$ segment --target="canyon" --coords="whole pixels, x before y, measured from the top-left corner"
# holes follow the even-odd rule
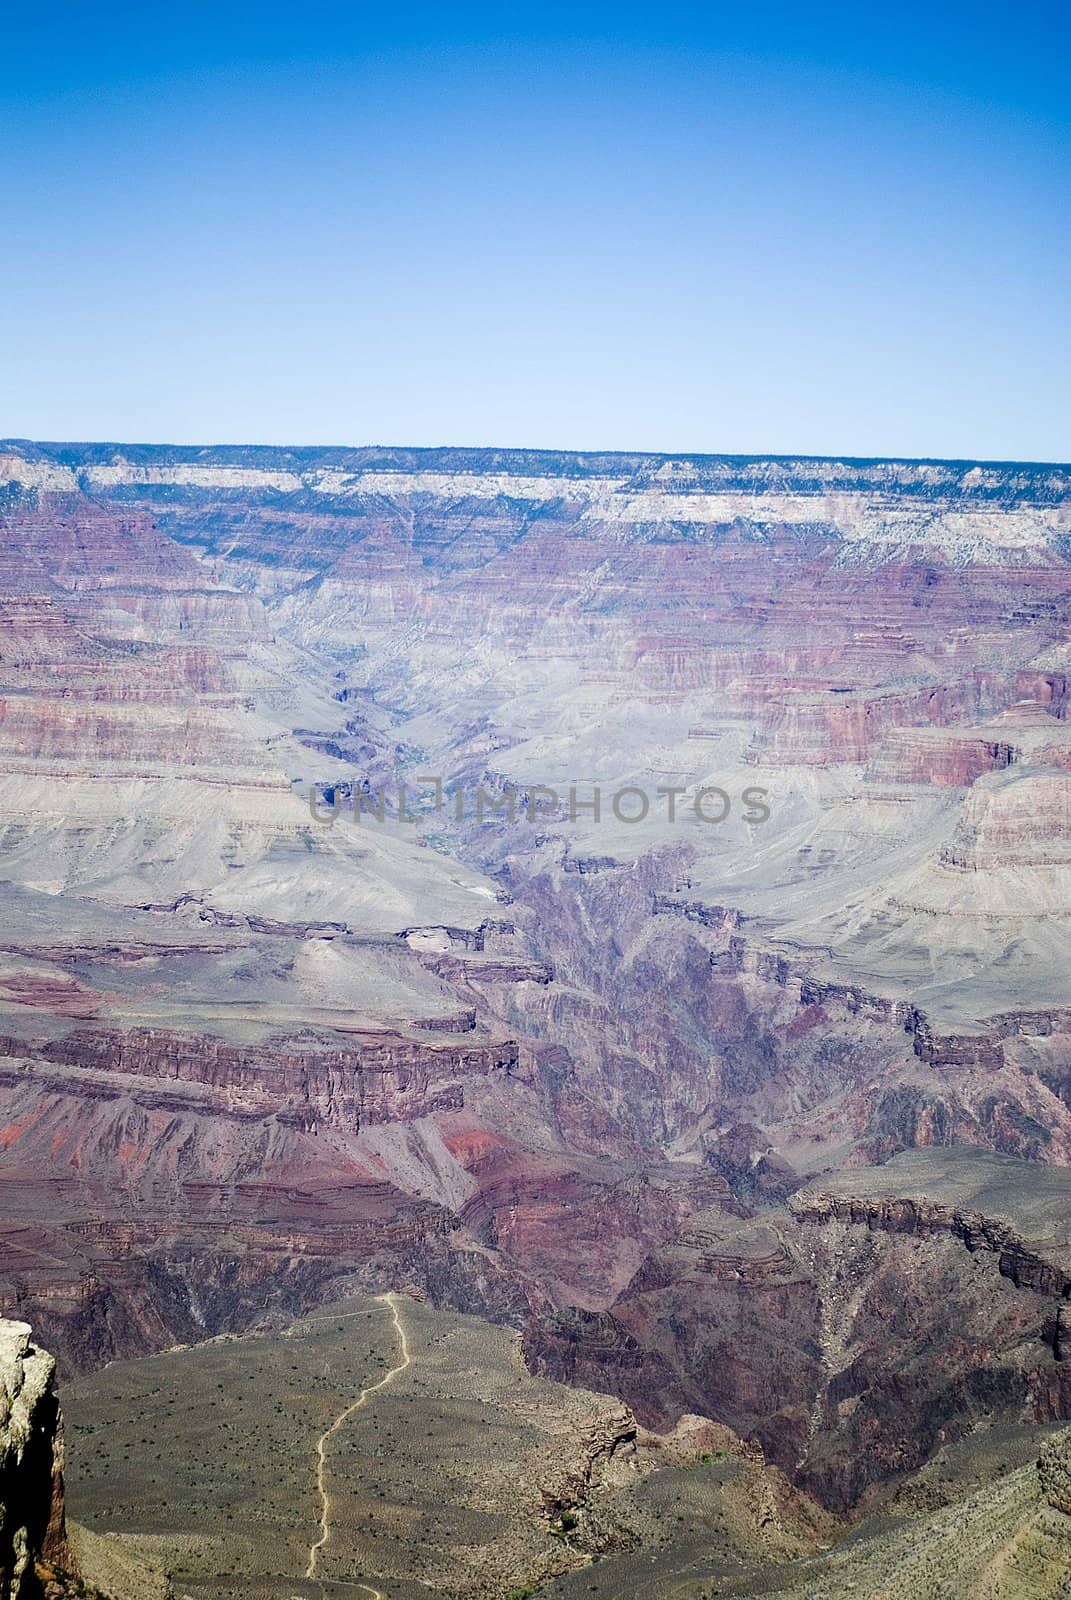
[[[516,1335],[532,1381],[573,1384],[667,1436],[690,1416],[728,1430],[825,1517],[873,1516],[942,1453],[999,1428],[1050,1429],[1071,1416],[1071,468],[1047,465],[394,450],[7,443],[0,456],[0,1306],[55,1354],[64,1381],[220,1336],[267,1336],[340,1297],[412,1292],[441,1315],[477,1315]],[[607,797],[629,786],[652,798],[643,821],[624,821]],[[735,802],[717,823],[692,802],[715,788]],[[523,803],[476,816],[476,792]],[[766,817],[737,802],[758,790]]]

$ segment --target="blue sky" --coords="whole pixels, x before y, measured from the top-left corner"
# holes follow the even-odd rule
[[[0,259],[0,435],[193,442],[449,444],[1063,460],[1071,459],[1071,204],[1066,9],[1054,5],[836,6],[408,7],[400,19],[364,5],[163,8],[63,5],[6,20],[0,74],[0,168],[5,224]]]

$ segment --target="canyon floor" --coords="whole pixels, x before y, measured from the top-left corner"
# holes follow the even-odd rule
[[[492,1365],[565,1420],[573,1404],[625,1409],[645,1436],[672,1439],[690,1416],[724,1430],[815,1517],[869,1527],[945,1452],[1071,1419],[1071,668],[1071,472],[1048,465],[463,451],[210,449],[7,441],[0,462],[0,1312],[30,1323],[80,1406],[104,1377],[163,1363],[240,1362],[255,1340],[278,1384],[257,1425],[286,1414],[285,1355],[327,1307],[367,1300],[378,1334],[305,1389],[312,1445],[391,1368],[389,1293],[430,1350],[434,1317],[497,1350]],[[435,1583],[521,1540],[525,1584],[576,1545],[509,1498],[468,1514],[458,1481],[458,1543]],[[304,1433],[273,1538],[300,1585],[331,1581]],[[432,1511],[394,1487],[399,1520],[382,1531],[371,1588],[423,1582],[401,1533]],[[325,1441],[325,1464],[413,1395],[419,1363],[398,1372]],[[660,1474],[648,1474],[649,1504],[613,1510],[661,1562]],[[203,1569],[185,1554],[193,1587],[225,1581],[207,1545]],[[136,1495],[100,1483],[101,1503],[135,1517]],[[600,1567],[624,1573],[635,1551],[607,1545]],[[262,1579],[237,1540],[233,1582]],[[515,1451],[546,1445],[515,1416]],[[193,1440],[158,1451],[177,1475]],[[226,1499],[273,1487],[219,1479]]]

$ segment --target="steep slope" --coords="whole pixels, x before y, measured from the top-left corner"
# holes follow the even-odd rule
[[[1067,1506],[1066,1482],[1071,1456],[1071,1436],[1066,1431],[1047,1440],[1038,1459],[1016,1469],[971,1475],[973,1483],[953,1485],[949,1496],[922,1477],[905,1491],[905,1505],[898,1515],[868,1523],[818,1556],[777,1565],[766,1564],[743,1575],[729,1574],[696,1543],[679,1542],[652,1556],[615,1558],[592,1574],[576,1574],[536,1592],[542,1597],[629,1600],[706,1600],[766,1596],[783,1600],[950,1600],[1065,1600],[1071,1572],[1071,1519]],[[922,1498],[937,1493],[940,1508],[907,1515],[909,1494]]]

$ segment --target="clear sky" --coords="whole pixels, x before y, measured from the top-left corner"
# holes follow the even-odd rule
[[[0,36],[0,436],[186,442],[385,443],[1071,460],[1071,165],[1068,7],[1055,4],[812,4],[521,6],[322,4],[58,5],[8,12]]]

